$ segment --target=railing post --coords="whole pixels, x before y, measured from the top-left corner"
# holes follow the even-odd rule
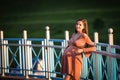
[[[4,54],[4,47],[3,43],[4,45],[3,37],[4,39],[3,31],[0,31],[0,38],[1,42],[0,40],[1,47],[0,51],[1,49],[0,54],[0,60],[1,72],[2,76],[6,75],[5,74],[5,71],[4,66],[5,68],[5,64],[4,61],[5,63]]]
[[[94,35],[94,42],[97,43],[99,42],[98,32],[95,32]]]
[[[47,63],[47,67],[46,65],[47,69],[47,73],[46,78],[48,78],[48,80],[52,80],[50,78],[50,60],[49,47],[46,47],[46,51],[47,61],[46,59]],[[49,42],[50,36],[49,26],[46,26],[46,46],[49,46]]]
[[[108,40],[110,45],[111,45],[115,44],[113,42],[113,29],[111,28],[108,29],[108,34],[109,40]]]
[[[98,54],[93,54],[94,56],[93,62],[94,66],[93,64],[93,69],[95,73],[95,77],[94,80],[102,80],[102,72],[101,59],[102,56]],[[94,41],[96,44],[100,42],[99,41],[98,32],[95,32],[94,35]],[[97,46],[97,50],[101,50],[101,46]]]
[[[28,64],[27,66],[28,62],[28,58],[27,51],[27,45],[26,47],[27,41],[27,31],[25,29],[23,32],[24,45],[24,58],[25,70],[25,78],[28,78],[28,72],[27,68],[28,70]]]
[[[68,41],[69,39],[69,31],[67,29],[65,32],[65,40]]]
[[[116,80],[116,74],[117,76],[116,72],[115,61],[116,61],[115,58],[109,57],[108,60],[108,75],[109,73],[108,77],[109,75],[109,80]],[[108,52],[108,53],[115,54],[115,48],[111,48],[111,44],[112,46],[114,44],[113,39],[113,30],[114,29],[110,28],[108,30],[108,36],[109,40],[107,41],[109,41]]]
[[[67,46],[68,45],[69,37],[69,31],[67,29],[65,32],[65,45]]]

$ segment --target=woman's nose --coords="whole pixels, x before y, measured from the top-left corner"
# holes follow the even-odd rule
[[[77,25],[75,26],[78,28],[81,26]]]

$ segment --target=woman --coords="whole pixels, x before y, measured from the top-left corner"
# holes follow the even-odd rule
[[[76,21],[75,30],[75,34],[74,32],[71,38],[68,43],[68,46],[66,47],[62,57],[62,67],[61,72],[66,74],[65,78],[63,79],[66,80],[80,80],[80,75],[82,67],[82,53],[84,53],[87,58],[90,56],[90,52],[95,51],[96,51],[96,48],[94,44],[91,40],[88,35],[88,27],[87,20],[85,19],[79,19]]]

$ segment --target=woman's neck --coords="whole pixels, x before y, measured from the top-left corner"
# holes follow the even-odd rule
[[[82,34],[84,32],[77,32],[77,34]]]

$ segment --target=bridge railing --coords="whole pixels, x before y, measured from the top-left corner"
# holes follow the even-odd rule
[[[27,31],[23,31],[23,38],[3,38],[3,31],[1,31],[1,35],[0,54],[0,72],[1,76],[0,77],[15,76],[25,77],[27,79],[32,77],[33,78],[46,78],[54,80],[55,79],[63,79],[64,76],[65,75],[60,73],[61,63],[61,59],[64,49],[67,45],[67,41],[69,40],[69,34],[67,30],[65,33],[65,39],[50,39],[49,27],[46,27],[46,37],[45,39],[39,38],[27,38]],[[81,78],[87,79],[98,80],[120,80],[120,53],[119,55],[120,46],[116,45],[113,45],[113,35],[111,31],[113,30],[109,29],[109,42],[108,44],[104,43],[100,43],[98,38],[98,34],[96,31],[94,34],[94,41],[96,45],[97,49],[97,51],[91,53],[91,57],[87,59],[83,54],[83,67],[81,75]],[[36,70],[36,63],[40,64],[41,70]]]

